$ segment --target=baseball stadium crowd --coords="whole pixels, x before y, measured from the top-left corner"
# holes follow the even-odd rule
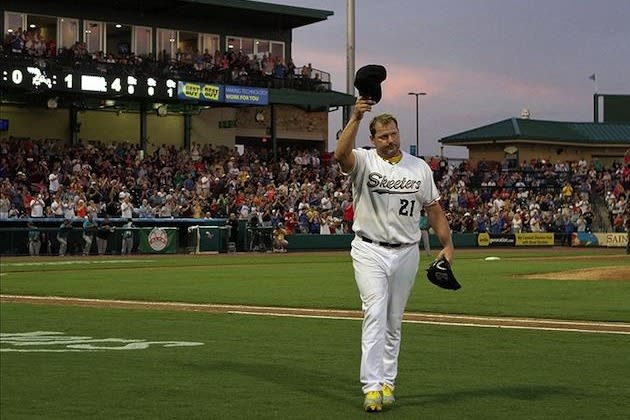
[[[93,217],[226,218],[232,213],[243,219],[258,218],[261,226],[283,223],[288,232],[321,234],[350,232],[353,217],[352,198],[347,178],[340,175],[331,153],[314,150],[282,149],[276,164],[267,148],[248,148],[241,156],[233,149],[194,144],[190,151],[164,145],[145,157],[137,146],[123,142],[107,145],[95,141],[69,146],[58,140],[9,139],[0,140],[0,218],[45,217]],[[454,232],[569,232],[590,230],[595,217],[592,200],[600,196],[608,210],[607,222],[613,231],[623,231],[627,197],[630,190],[630,158],[606,168],[599,161],[553,162],[548,158],[527,162],[481,162],[474,168],[467,162],[455,165],[436,156],[427,159],[434,172],[449,222]],[[231,49],[226,52],[179,51],[172,57],[165,53],[143,57],[121,50],[118,55],[87,51],[85,43],[78,42],[71,48],[59,48],[37,32],[18,30],[5,40],[6,55],[14,59],[37,60],[41,67],[69,66],[103,72],[145,73],[199,81],[314,89],[321,88],[321,79],[310,63],[298,70],[290,58],[286,64],[281,58],[251,56]]]
[[[19,138],[0,139],[0,218],[82,218],[86,216],[120,218],[227,218],[233,213],[239,219],[255,220],[260,226],[276,226],[281,222],[289,233],[330,234],[350,232],[353,216],[352,199],[347,177],[341,175],[331,153],[297,148],[280,149],[278,161],[273,164],[273,154],[268,148],[246,148],[242,155],[235,149],[193,143],[189,151],[164,144],[145,157],[138,146],[123,142],[112,144],[89,142],[71,146],[60,140],[39,140]],[[475,169],[466,160],[456,166],[438,157],[427,158],[443,198],[442,203],[453,231],[501,233],[520,232],[560,232],[589,231],[594,220],[593,197],[600,197],[608,210],[608,221],[613,231],[622,231],[630,186],[630,153],[624,161],[605,168],[599,161],[554,162],[544,159],[512,165],[481,161]]]

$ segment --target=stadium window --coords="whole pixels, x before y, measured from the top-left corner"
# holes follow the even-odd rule
[[[177,47],[181,53],[185,56],[193,53],[197,50],[199,50],[199,33],[195,32],[178,31],[178,40]]]
[[[57,45],[61,48],[71,48],[75,43],[79,41],[79,27],[77,19],[59,17],[55,26],[58,32],[58,40]],[[52,32],[52,26],[51,28],[51,34]]]
[[[87,52],[93,53],[103,51],[103,39],[104,26],[102,22],[90,21],[85,21],[84,28],[84,32],[83,39],[86,44]]]
[[[255,48],[254,52],[257,56],[262,57],[265,53],[267,56],[270,52],[270,42],[267,40],[256,40],[255,43]]]
[[[158,57],[163,60],[167,60],[174,59],[176,51],[177,31],[167,29],[157,28],[157,49]]]
[[[284,54],[285,52],[284,47],[284,43],[280,42],[271,41],[271,56],[274,57],[281,57],[283,60],[285,56]]]
[[[106,33],[105,38],[106,42],[105,46],[107,54],[113,54],[114,56],[123,55],[128,55],[131,51],[132,29],[130,25],[124,25],[117,23],[107,23],[105,27]]]
[[[39,40],[45,42],[48,40],[57,40],[57,18],[48,16],[38,15],[29,15],[26,16],[26,25],[22,28],[27,35],[25,48],[33,48],[34,44]],[[33,44],[29,47],[28,43],[29,39]]]
[[[134,30],[133,51],[138,55],[145,56],[150,54],[153,52],[152,47],[152,28],[148,27],[140,26],[134,26]]]
[[[5,36],[9,36],[12,32],[17,32],[19,28],[25,29],[26,25],[26,15],[21,13],[11,12],[5,12],[4,17]]]
[[[242,51],[244,53],[250,55],[254,53],[254,39],[249,38],[231,37],[226,37],[226,46],[228,51],[232,49],[236,52]]]
[[[57,19],[57,25],[55,25],[56,29],[57,27],[58,39],[57,45],[61,48],[72,48],[73,45],[79,41],[79,22],[77,19],[63,18],[61,17]]]
[[[208,51],[212,55],[216,50],[220,50],[219,41],[219,36],[211,34],[201,34],[202,40],[202,52]]]
[[[232,37],[227,37],[226,40],[226,51],[231,50],[239,51],[240,47],[240,38]]]
[[[254,52],[254,40],[250,38],[242,38],[241,41],[241,49],[244,54],[249,55],[251,56]]]

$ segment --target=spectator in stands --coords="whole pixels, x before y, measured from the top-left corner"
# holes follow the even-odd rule
[[[487,214],[483,213],[479,213],[475,221],[475,231],[479,233],[485,233],[487,232],[488,222],[488,218]]]
[[[3,219],[8,219],[9,217],[9,211],[11,208],[11,202],[8,197],[4,192],[0,192],[0,220]]]
[[[129,219],[132,218],[133,214],[133,206],[130,199],[130,196],[124,193],[121,193],[123,198],[122,197],[122,201],[120,204],[120,211],[121,217],[125,219]]]
[[[573,195],[573,189],[572,185],[568,182],[566,182],[562,188],[562,195],[565,202],[569,202]]]
[[[21,54],[23,51],[25,43],[25,35],[21,26],[11,34],[10,42],[11,52]]]
[[[512,233],[520,233],[522,232],[523,224],[521,217],[520,211],[518,211],[514,213],[512,220]]]
[[[138,217],[143,218],[148,218],[156,216],[154,210],[151,206],[148,199],[144,198],[142,201],[142,203],[137,210],[138,216]]]
[[[564,234],[562,242],[562,245],[571,246],[572,246],[572,236],[575,231],[575,226],[571,218],[567,218],[567,219],[564,225]]]
[[[54,195],[59,189],[60,184],[59,177],[58,169],[55,168],[49,175],[48,177],[49,183],[48,191],[52,194]]]
[[[313,77],[312,72],[312,67],[311,63],[308,63],[308,65],[304,65],[302,68],[301,73],[302,78],[305,79],[310,79]]]
[[[294,85],[293,81],[296,75],[296,67],[294,63],[292,58],[289,58],[286,64],[286,78],[290,81],[288,87],[293,89]]]
[[[45,204],[42,193],[38,193],[29,203],[30,211],[30,216],[33,218],[40,218],[44,217],[44,210]]]
[[[322,235],[330,235],[333,231],[334,233],[334,226],[331,231],[331,227],[334,225],[334,221],[332,216],[330,212],[329,211],[325,211],[321,214],[320,221],[320,229],[319,234]]]
[[[583,216],[580,214],[577,219],[576,222],[576,231],[579,232],[586,232],[587,228],[586,222]]]
[[[277,81],[281,81],[285,79],[286,74],[287,70],[282,59],[280,57],[276,57],[272,72],[273,76]],[[275,86],[277,87],[281,87],[283,83],[279,83]]]
[[[343,228],[345,233],[349,233],[352,232],[352,226],[354,217],[354,213],[352,199],[351,195],[346,195],[345,200],[341,203],[341,208],[343,212]]]
[[[84,200],[80,198],[77,202],[75,209],[75,213],[77,217],[82,218],[86,217],[88,214],[88,209],[86,204]]]

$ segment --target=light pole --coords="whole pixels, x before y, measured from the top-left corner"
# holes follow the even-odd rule
[[[425,92],[409,92],[408,95],[413,95],[415,96],[416,106],[416,156],[419,156],[419,96],[424,96],[428,94]]]

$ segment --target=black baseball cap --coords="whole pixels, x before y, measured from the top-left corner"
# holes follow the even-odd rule
[[[354,86],[358,89],[360,97],[368,98],[377,103],[381,100],[382,96],[381,84],[386,78],[386,69],[381,65],[370,64],[362,67],[356,72]]]

